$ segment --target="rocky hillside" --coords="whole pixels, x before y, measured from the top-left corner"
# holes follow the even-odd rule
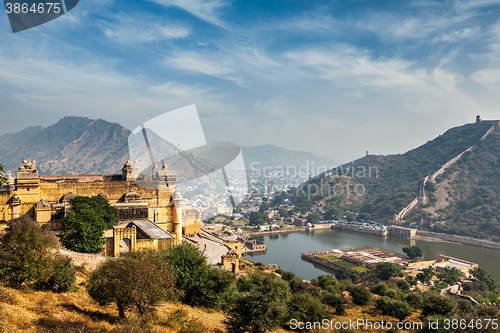
[[[129,150],[128,146],[130,131],[117,123],[110,123],[101,119],[94,120],[82,117],[65,117],[55,124],[46,128],[40,127],[30,127],[18,133],[0,136],[0,163],[5,165],[5,171],[15,174],[23,159],[36,159],[40,174],[119,174],[124,164],[129,157]],[[172,144],[162,139],[153,132],[148,130],[148,135],[152,151],[158,156],[171,156],[168,160],[169,168],[178,172],[178,180],[185,178],[192,178],[208,172],[213,168],[206,160],[196,158],[191,154],[179,154],[179,150]],[[141,132],[131,139],[143,140]],[[161,169],[162,160],[157,161]],[[150,156],[144,151],[142,155]]]
[[[356,214],[366,220],[390,220],[418,196],[420,195],[420,186],[423,178],[436,172],[445,164],[474,145],[470,151],[466,152],[440,176],[426,183],[425,194],[428,200],[425,205],[418,205],[404,217],[405,223],[409,224],[424,221],[435,230],[470,236],[500,240],[500,176],[498,172],[500,160],[500,130],[497,126],[482,139],[485,134],[494,126],[495,122],[483,121],[479,123],[468,124],[450,129],[443,134],[419,147],[402,154],[382,156],[369,156],[337,169],[333,169],[330,175],[322,175],[311,180],[305,186],[312,184],[328,184],[332,188],[337,184],[344,184],[348,180],[353,184],[360,184],[357,190],[365,189],[364,195],[335,195],[319,194],[310,198],[309,204],[321,200],[331,207],[341,207]],[[295,199],[299,204],[302,199]]]

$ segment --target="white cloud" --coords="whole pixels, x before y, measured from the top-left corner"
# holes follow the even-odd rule
[[[220,18],[220,9],[228,5],[225,1],[217,0],[150,0],[150,1],[166,6],[174,6],[179,7],[187,11],[202,20],[221,27],[228,28]]]
[[[108,38],[124,45],[131,45],[139,43],[149,42],[172,39],[185,38],[190,34],[190,29],[184,26],[171,24],[162,24],[156,20],[149,17],[134,17],[121,15],[111,22],[100,22],[100,28]]]
[[[477,71],[471,75],[472,80],[473,80],[478,83],[485,85],[494,85],[499,82],[500,82],[500,69],[496,68],[498,69],[491,69],[481,70]]]
[[[344,88],[369,87],[377,89],[388,89],[421,86],[424,85],[427,78],[427,71],[424,69],[412,69],[414,63],[395,58],[393,59],[372,59],[369,55],[367,51],[363,51],[347,46],[324,50],[325,49],[311,49],[285,53],[285,57],[289,58],[297,68],[305,69],[308,76],[315,76],[322,79],[331,81],[336,85]]]
[[[192,86],[184,84],[177,82],[167,82],[162,84],[153,86],[150,87],[150,91],[155,94],[160,95],[168,95],[177,97],[181,98],[185,98],[204,97],[212,100],[215,99],[215,95],[210,95],[213,89],[203,87],[199,85]]]
[[[232,61],[226,58],[221,57],[218,59],[208,59],[210,58],[194,52],[182,52],[184,53],[175,52],[172,56],[168,57],[164,60],[164,64],[169,65],[177,69],[195,73],[202,73],[210,76],[219,77],[226,77],[230,74],[237,72],[233,67]]]

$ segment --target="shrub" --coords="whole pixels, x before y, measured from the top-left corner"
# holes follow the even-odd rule
[[[350,289],[350,294],[352,298],[354,303],[358,305],[366,305],[370,304],[372,300],[372,296],[370,292],[366,287],[362,286],[355,286]]]
[[[324,290],[330,290],[332,286],[333,287],[337,286],[338,282],[338,280],[334,277],[330,275],[322,275],[315,279],[315,280],[313,284],[323,289]]]
[[[288,314],[287,307],[287,302],[289,298],[289,291],[288,284],[284,281],[272,275],[266,275],[260,278],[260,283],[255,285],[250,292],[242,294],[237,300],[234,307],[229,312],[226,322],[229,332],[242,333],[247,331],[259,333],[275,329],[282,325]]]
[[[336,312],[334,313],[337,315],[344,315],[345,313],[345,307],[346,309],[345,303],[346,303],[343,296],[338,294],[335,294],[330,292],[324,291],[322,294],[322,302],[325,304],[330,306],[334,308]]]
[[[325,305],[320,302],[319,299],[314,297],[309,294],[305,293],[299,293],[293,295],[288,303],[289,314],[289,318],[304,322],[308,321],[313,322],[320,322],[324,319],[331,317],[331,315]]]
[[[70,260],[60,255],[58,252],[53,250],[57,247],[57,240],[50,233],[42,231],[33,220],[24,217],[10,222],[9,227],[0,244],[0,277],[9,286],[15,288],[25,288],[37,290],[52,290],[56,292],[64,292],[69,290],[75,281],[75,272]]]
[[[423,304],[423,298],[421,294],[419,293],[414,292],[409,294],[405,297],[405,299],[412,307],[417,308],[422,308]]]
[[[303,280],[299,278],[298,278],[289,282],[290,288],[293,294],[294,293],[307,293],[313,296],[317,297],[319,296],[321,292],[321,288],[315,286],[311,283]]]
[[[76,280],[76,271],[74,266],[71,262],[70,258],[58,255],[53,261],[53,266],[52,273],[46,283],[39,286],[39,289],[51,290],[57,292],[65,292],[69,291],[74,284]]]
[[[211,266],[206,262],[206,257],[197,250],[199,249],[188,243],[184,243],[164,252],[164,260],[173,267],[176,277],[176,287],[180,292],[180,300],[185,304],[217,309],[226,309],[230,307],[235,299],[236,285],[236,278],[233,274]]]
[[[445,316],[449,317],[455,313],[456,309],[456,304],[453,299],[449,298],[450,297],[443,296],[436,294],[429,294],[424,297],[423,315],[426,316],[432,315]]]
[[[90,296],[102,306],[113,303],[117,305],[120,317],[125,318],[125,310],[135,304],[141,315],[163,301],[173,299],[175,295],[174,288],[175,279],[172,270],[157,252],[147,251],[141,252],[131,252],[124,256],[116,259],[108,259],[97,268],[90,276],[88,281],[87,290]]]
[[[405,292],[408,292],[410,288],[410,283],[409,283],[405,280],[400,280],[396,282],[399,289]]]
[[[392,277],[396,277],[401,270],[401,269],[399,265],[392,263],[387,262],[383,263],[380,263],[376,266],[375,271],[377,275],[377,277],[383,280],[388,280]]]
[[[376,301],[376,308],[381,310],[383,315],[388,315],[397,318],[402,321],[411,314],[411,308],[406,301],[395,300],[391,300],[387,297],[382,297]]]

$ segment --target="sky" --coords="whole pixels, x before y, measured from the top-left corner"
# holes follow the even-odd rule
[[[34,125],[49,126],[65,116],[82,116],[116,122],[131,130],[143,123],[168,111],[195,104],[208,141],[224,141],[251,146],[271,144],[294,150],[307,151],[344,162],[369,154],[401,154],[436,137],[452,127],[472,122],[478,114],[484,119],[500,119],[500,0],[412,1],[315,1],[293,0],[284,1],[168,0],[81,0],[74,9],[58,19],[37,27],[13,34],[5,11],[0,14],[0,133],[12,133]]]

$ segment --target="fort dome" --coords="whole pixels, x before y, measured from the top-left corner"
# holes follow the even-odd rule
[[[127,202],[139,201],[141,200],[141,196],[137,193],[133,191],[129,191],[125,196],[124,201]]]
[[[75,194],[70,191],[70,192],[63,196],[61,200],[63,204],[64,203],[69,203],[72,199],[76,198],[76,194]]]

